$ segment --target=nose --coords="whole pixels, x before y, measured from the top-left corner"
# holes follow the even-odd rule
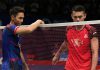
[[[76,18],[77,21],[80,21],[80,18]]]
[[[21,21],[22,24],[23,20],[23,18]]]

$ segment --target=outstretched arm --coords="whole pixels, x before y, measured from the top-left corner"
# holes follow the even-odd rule
[[[16,34],[20,34],[29,33],[33,32],[36,28],[40,26],[40,24],[44,24],[45,23],[41,20],[38,20],[33,23],[27,26],[20,26],[16,27],[15,32]]]

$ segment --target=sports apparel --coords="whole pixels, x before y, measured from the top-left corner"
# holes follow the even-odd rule
[[[16,29],[19,27],[13,24],[9,24],[4,28],[2,36],[2,49],[3,57],[2,70],[11,70],[13,67],[14,70],[18,69],[16,70],[21,70],[22,68],[22,63],[20,53],[20,49],[18,44],[19,42],[19,38],[17,34],[16,33]]]
[[[67,28],[66,39],[67,37],[68,47],[68,58],[66,62],[65,69],[68,70],[90,70],[91,66],[91,56],[92,58],[91,53],[91,52],[90,48],[91,50],[90,45],[91,45],[90,42],[91,38],[98,35],[96,35],[97,33],[95,29],[94,27],[93,29],[93,27],[89,25],[85,25],[83,29],[81,30],[76,30],[75,26],[69,27]]]

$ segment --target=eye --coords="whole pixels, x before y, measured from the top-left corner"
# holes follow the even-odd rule
[[[23,17],[19,17],[19,19],[23,19]]]
[[[78,18],[82,18],[84,16],[78,16]]]
[[[74,18],[77,18],[77,16],[74,16]]]
[[[84,16],[74,16],[74,18],[82,18]]]

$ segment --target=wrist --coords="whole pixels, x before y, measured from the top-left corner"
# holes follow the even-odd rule
[[[55,57],[59,57],[59,54],[56,54]]]

